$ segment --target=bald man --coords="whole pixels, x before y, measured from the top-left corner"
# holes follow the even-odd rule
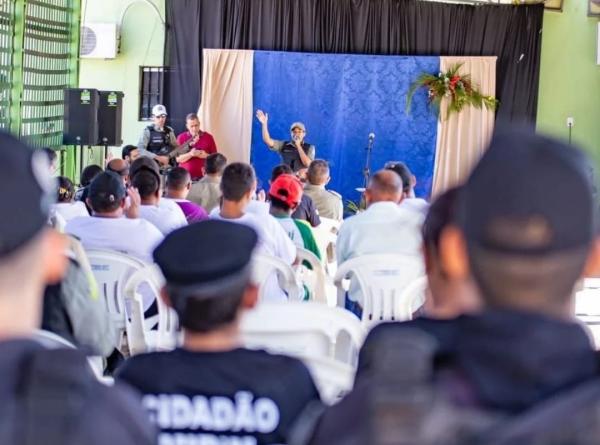
[[[420,249],[422,241],[421,228],[423,221],[423,216],[415,212],[410,211],[398,205],[403,200],[403,186],[402,179],[394,172],[390,170],[380,170],[370,180],[365,196],[368,208],[363,212],[345,220],[341,226],[337,239],[336,252],[338,265],[352,258],[368,254],[401,254],[414,256],[417,261],[421,261]],[[361,297],[356,286],[351,285],[348,297],[347,308],[359,315],[362,307]]]
[[[127,186],[129,181],[129,163],[125,160],[119,158],[115,158],[110,161],[107,165],[106,170],[111,171],[119,175],[123,180],[125,185]]]

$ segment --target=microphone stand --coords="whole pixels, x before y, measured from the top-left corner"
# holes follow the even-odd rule
[[[374,138],[370,135],[368,139],[368,144],[366,148],[367,152],[365,164],[365,167],[363,168],[364,186],[365,190],[367,188],[370,177],[370,169],[371,155],[374,144]]]

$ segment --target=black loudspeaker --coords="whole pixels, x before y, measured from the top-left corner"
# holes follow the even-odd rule
[[[99,131],[98,138],[98,145],[111,146],[121,146],[123,142],[122,139],[122,115],[123,93],[116,91],[99,91],[98,122]]]
[[[82,89],[70,88],[64,90],[64,108],[63,145],[96,145],[98,142],[98,111],[99,95],[97,89]]]

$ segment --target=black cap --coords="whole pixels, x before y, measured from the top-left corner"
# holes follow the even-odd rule
[[[244,225],[218,220],[209,220],[189,225],[170,233],[154,251],[153,256],[154,260],[160,268],[166,280],[168,288],[193,295],[196,291],[206,288],[214,288],[231,278],[235,278],[249,267],[252,255],[258,241],[257,233],[252,229]]]
[[[461,194],[458,218],[469,244],[498,252],[539,255],[589,245],[595,235],[596,214],[593,199],[594,184],[588,159],[582,152],[556,140],[526,132],[514,132],[495,135],[489,148],[470,176]]]
[[[133,161],[129,169],[129,174],[131,179],[140,171],[145,170],[149,171],[153,173],[160,179],[160,170],[158,165],[156,161],[151,158],[144,156],[142,156]]]
[[[3,193],[6,212],[3,218],[0,218],[0,257],[10,254],[28,241],[46,226],[53,193],[56,188],[55,183],[49,172],[47,155],[42,150],[34,151],[7,133],[0,132],[0,186]]]
[[[105,171],[94,178],[89,186],[88,198],[94,203],[102,204],[104,206],[109,206],[116,201],[122,200],[126,195],[126,190],[121,177],[117,173],[110,171]]]

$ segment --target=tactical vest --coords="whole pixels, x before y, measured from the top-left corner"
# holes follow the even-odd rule
[[[282,163],[287,165],[291,167],[294,172],[295,172],[301,169],[306,168],[302,162],[298,151],[293,143],[288,141],[285,145],[281,148],[280,153],[282,159]],[[302,144],[303,151],[308,155],[308,150],[311,145],[304,142]]]
[[[155,129],[154,125],[149,125],[147,128],[149,132],[150,136],[149,141],[147,146],[147,150],[155,154],[166,155],[170,150],[170,135],[171,131],[172,131],[170,127],[164,127],[164,131],[159,131]]]

